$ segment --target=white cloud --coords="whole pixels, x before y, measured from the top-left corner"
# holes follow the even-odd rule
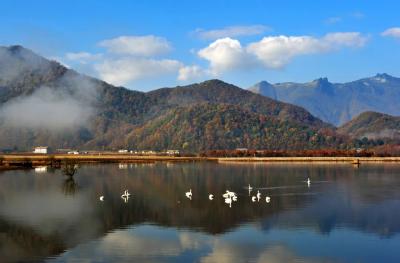
[[[398,38],[400,38],[400,27],[394,27],[390,28],[381,33],[382,36],[388,36]]]
[[[261,66],[273,69],[278,69],[283,67],[290,63],[293,58],[298,56],[335,51],[344,47],[353,47],[358,48],[364,46],[368,38],[362,35],[358,32],[338,32],[327,34],[321,38],[317,38],[310,36],[275,36],[265,37],[260,41],[250,43],[244,48],[238,40],[228,38],[218,39],[205,48],[198,52],[199,57],[209,60],[211,72],[218,74],[229,70],[246,68],[247,69],[256,66]]]
[[[253,54],[268,68],[281,68],[287,65],[294,57],[311,54],[322,53],[336,50],[345,47],[362,47],[368,39],[357,32],[339,32],[337,33],[330,33],[321,38],[317,38],[309,36],[280,36],[266,37],[258,42],[249,44],[247,48],[248,52]]]
[[[249,36],[254,35],[258,35],[263,33],[266,31],[270,30],[270,28],[266,26],[262,25],[252,25],[248,26],[231,26],[219,29],[209,30],[197,29],[195,32],[196,35],[202,39],[214,40],[216,39],[230,37]]]
[[[65,55],[66,58],[71,61],[76,61],[83,64],[87,64],[87,63],[101,59],[103,55],[101,54],[94,54],[87,52],[79,52],[75,53],[71,52]]]
[[[332,33],[326,34],[322,40],[322,42],[326,42],[330,49],[333,49],[344,46],[347,47],[363,47],[366,43],[368,41],[368,37],[367,36],[363,36],[361,33],[357,32],[335,32],[337,33]]]
[[[249,44],[247,47],[247,52],[254,55],[268,68],[280,68],[288,64],[293,57],[301,55],[314,53],[323,50],[324,46],[316,39],[308,36],[273,36],[271,37],[264,37],[261,41]]]
[[[164,38],[151,35],[145,36],[122,36],[115,38],[107,40],[101,41],[99,45],[108,49],[109,52],[119,54],[124,54],[138,56],[143,56],[147,57],[160,55],[163,54],[168,53],[171,49],[170,43]]]
[[[350,14],[353,18],[359,19],[363,19],[365,16],[365,14],[361,12],[357,11],[354,12]]]
[[[340,17],[331,17],[327,18],[324,22],[326,24],[333,25],[331,24],[336,24],[342,21],[342,18]]]
[[[196,65],[191,65],[193,66],[184,66],[179,69],[178,80],[183,81],[198,79],[207,74],[202,68]]]
[[[143,58],[127,57],[126,58],[112,59],[108,59],[94,66],[99,75],[102,79],[115,85],[124,85],[132,81],[148,77],[157,77],[163,75],[176,73],[183,65],[178,60],[162,59],[160,60]]]
[[[218,74],[224,71],[238,69],[247,67],[252,64],[252,59],[246,51],[241,45],[239,41],[231,38],[224,38],[216,40],[207,47],[198,51],[198,55],[202,58],[208,60],[210,63],[210,69],[213,74]]]
[[[200,75],[201,69],[197,66],[185,66],[177,60],[160,58],[155,56],[161,55],[171,50],[169,42],[164,38],[151,35],[145,36],[122,36],[112,39],[101,41],[99,45],[107,49],[106,52],[96,54],[87,52],[67,53],[64,59],[86,65],[85,72],[91,72],[96,76],[114,85],[125,85],[139,79],[159,77],[164,75],[173,74],[177,75],[179,80],[186,80]]]
[[[51,57],[47,57],[47,59],[57,62],[65,67],[69,69],[71,68],[70,65],[69,65],[65,62],[65,58],[64,57],[54,56],[49,56]]]

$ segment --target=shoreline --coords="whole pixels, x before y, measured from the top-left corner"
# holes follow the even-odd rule
[[[218,162],[224,163],[223,162],[229,163],[230,162],[266,162],[275,163],[279,162],[284,163],[316,163],[314,162],[323,163],[347,163],[356,164],[367,163],[371,163],[400,162],[400,157],[229,157],[225,158],[224,157],[218,158]]]
[[[163,156],[144,156],[117,154],[85,155],[87,154],[76,155],[66,154],[2,154],[0,158],[1,163],[0,168],[4,169],[18,167],[31,167],[48,165],[51,166],[59,166],[64,162],[80,164],[78,163],[143,163],[166,162],[207,162],[230,163],[348,163],[357,165],[363,163],[400,163],[400,157],[185,157]]]

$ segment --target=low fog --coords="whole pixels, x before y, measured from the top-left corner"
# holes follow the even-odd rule
[[[83,126],[88,120],[93,110],[91,106],[87,105],[70,95],[61,94],[48,88],[41,88],[30,96],[26,97],[18,98],[4,105],[1,109],[1,115],[6,125],[9,125],[15,127],[21,127],[37,129],[42,128],[54,130],[69,129]]]
[[[385,138],[394,139],[399,137],[400,136],[400,132],[398,130],[394,129],[383,129],[383,130],[376,132],[370,132],[366,133],[361,136],[358,137],[361,138],[366,137],[369,139],[381,139]]]
[[[14,46],[9,48],[4,47],[0,47],[0,84],[11,83],[20,79],[23,74],[34,71],[37,73],[43,73],[48,71],[50,66],[47,60],[35,54],[29,50],[23,48],[19,46]]]
[[[95,113],[94,106],[96,99],[96,81],[72,71],[67,71],[57,63],[45,59],[22,47],[15,46],[7,48],[0,48],[0,87],[4,84],[4,94],[11,94],[15,97],[8,98],[8,101],[0,105],[0,122],[3,127],[39,129],[55,132],[67,130],[78,129],[87,125],[90,118]],[[35,87],[33,83],[42,83]]]
[[[90,80],[78,75],[72,76],[65,76],[57,82],[56,86],[50,87],[43,86],[38,88],[30,95],[19,96],[6,102],[0,109],[0,117],[4,125],[8,127],[48,130],[55,132],[78,129],[87,125],[90,118],[95,112],[93,104],[95,103],[96,96],[94,83]]]

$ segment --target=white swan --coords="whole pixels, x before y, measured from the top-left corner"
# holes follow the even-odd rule
[[[309,188],[310,187],[311,181],[309,177],[307,180],[307,184]]]
[[[213,194],[209,194],[209,200],[213,200]]]
[[[261,198],[261,194],[258,190],[257,192],[257,196],[256,194],[257,198],[257,200],[258,202]]]
[[[232,202],[232,198],[226,198],[225,201],[225,203],[229,204],[230,209],[231,208]]]
[[[249,184],[247,188],[248,189],[249,197],[250,195],[250,194],[253,189],[250,184]]]
[[[99,199],[102,203],[104,200],[104,196],[100,196]]]
[[[192,200],[192,191],[190,188],[190,191],[185,193],[186,197],[191,200]]]
[[[225,191],[227,192],[222,195],[224,198],[233,198],[231,197],[236,196],[236,193],[228,190]]]
[[[128,202],[130,196],[131,194],[127,191],[129,190],[125,190],[123,194],[122,193],[121,198],[125,201],[123,202]]]
[[[252,202],[256,202],[256,196],[252,196],[252,200],[251,198]]]
[[[271,200],[269,196],[268,196],[265,198],[266,202],[266,203],[270,203],[270,199]]]

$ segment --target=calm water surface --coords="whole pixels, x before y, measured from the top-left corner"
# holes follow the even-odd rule
[[[60,170],[10,171],[0,173],[0,262],[224,262],[400,262],[400,165],[363,165],[357,169],[347,164],[330,165],[302,164],[236,164],[190,163],[179,164],[157,163],[158,164],[118,165],[111,164],[105,165],[81,166],[73,178],[63,176]],[[229,207],[221,196],[228,189],[238,193],[238,200]],[[251,197],[258,189],[262,194],[261,202],[252,202]],[[120,197],[125,189],[129,190],[131,197],[126,204]],[[192,188],[193,200],[187,199],[184,193]],[[255,188],[250,194],[245,188],[249,183]],[[308,177],[312,178],[310,187],[304,182]],[[209,193],[216,195],[212,202],[208,198]],[[271,197],[271,203],[264,202],[267,195]],[[104,202],[99,201],[99,195],[104,195]]]

